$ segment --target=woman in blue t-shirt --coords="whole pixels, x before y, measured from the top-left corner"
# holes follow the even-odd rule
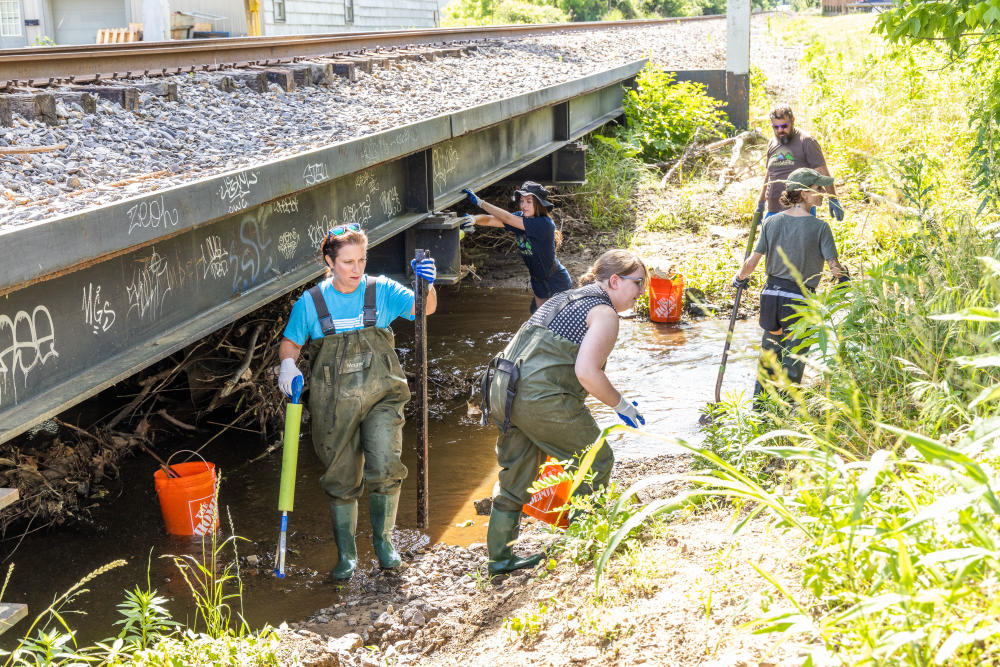
[[[517,243],[529,272],[534,298],[530,308],[532,313],[555,294],[568,290],[572,285],[572,278],[556,257],[557,231],[548,211],[554,206],[547,200],[548,192],[541,184],[527,180],[516,193],[520,210],[511,213],[482,200],[470,189],[463,190],[472,204],[486,211],[486,215],[468,216],[461,229],[467,233],[474,231],[476,225],[507,228],[515,233]]]
[[[311,338],[318,349],[313,351],[309,392],[312,437],[315,451],[326,468],[320,480],[329,500],[339,560],[331,575],[334,580],[349,579],[358,563],[355,541],[359,497],[367,485],[374,549],[382,569],[398,568],[401,559],[391,542],[402,482],[408,471],[401,461],[403,408],[411,396],[395,350],[391,322],[399,317],[413,320],[415,309],[414,292],[388,277],[365,275],[368,239],[359,225],[351,224],[332,227],[320,246],[328,277],[305,292],[294,305],[279,348],[280,368],[278,387],[289,396],[293,380],[302,375],[296,365],[302,346]],[[432,284],[436,274],[434,260],[428,258],[411,264],[417,274]],[[437,300],[433,284],[428,291],[426,313],[435,312]]]

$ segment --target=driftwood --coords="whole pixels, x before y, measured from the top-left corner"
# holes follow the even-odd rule
[[[680,157],[669,161],[646,164],[647,167],[659,169],[668,168],[667,172],[660,182],[660,187],[664,188],[676,170],[685,162],[692,158],[716,151],[735,142],[734,153],[727,168],[731,170],[738,160],[746,141],[755,141],[764,137],[756,130],[748,130],[737,135],[719,140],[700,146],[696,146],[697,133]]]
[[[58,145],[44,146],[39,146],[33,147],[29,146],[21,147],[17,146],[11,147],[0,147],[0,155],[28,154],[50,152],[66,149],[67,144],[56,144]]]
[[[675,163],[665,174],[661,180],[659,186],[661,189],[666,187],[666,185],[672,176],[692,153],[696,144],[700,132],[700,128],[697,128],[691,141],[680,158]]]
[[[740,134],[733,138],[734,144],[730,160],[726,166],[720,173],[717,186],[717,192],[721,193],[735,174],[735,168],[742,154],[744,146],[748,141],[763,138],[761,134],[755,129],[751,129]]]
[[[892,201],[886,197],[870,191],[866,186],[862,185],[861,190],[867,197],[881,204],[883,204],[895,211],[902,214],[918,217],[922,215],[921,211],[915,208],[902,205]]]

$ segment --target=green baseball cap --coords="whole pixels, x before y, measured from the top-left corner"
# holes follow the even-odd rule
[[[829,176],[824,176],[812,169],[808,168],[800,168],[795,170],[787,177],[785,190],[790,192],[794,191],[809,190],[815,187],[827,187],[833,185],[834,179]]]

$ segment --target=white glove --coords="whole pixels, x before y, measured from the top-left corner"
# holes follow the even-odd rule
[[[637,403],[634,401],[631,402],[622,395],[618,404],[614,409],[622,421],[630,427],[637,428],[641,425],[645,425],[645,421],[641,414],[637,411]]]
[[[293,358],[286,358],[281,360],[278,382],[279,389],[287,396],[291,397],[292,393],[292,383],[295,377],[302,376],[302,374],[297,367]]]

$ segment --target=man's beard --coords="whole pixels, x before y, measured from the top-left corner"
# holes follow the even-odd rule
[[[796,130],[792,129],[786,134],[778,137],[779,142],[783,145],[787,145],[794,137],[796,133]]]

